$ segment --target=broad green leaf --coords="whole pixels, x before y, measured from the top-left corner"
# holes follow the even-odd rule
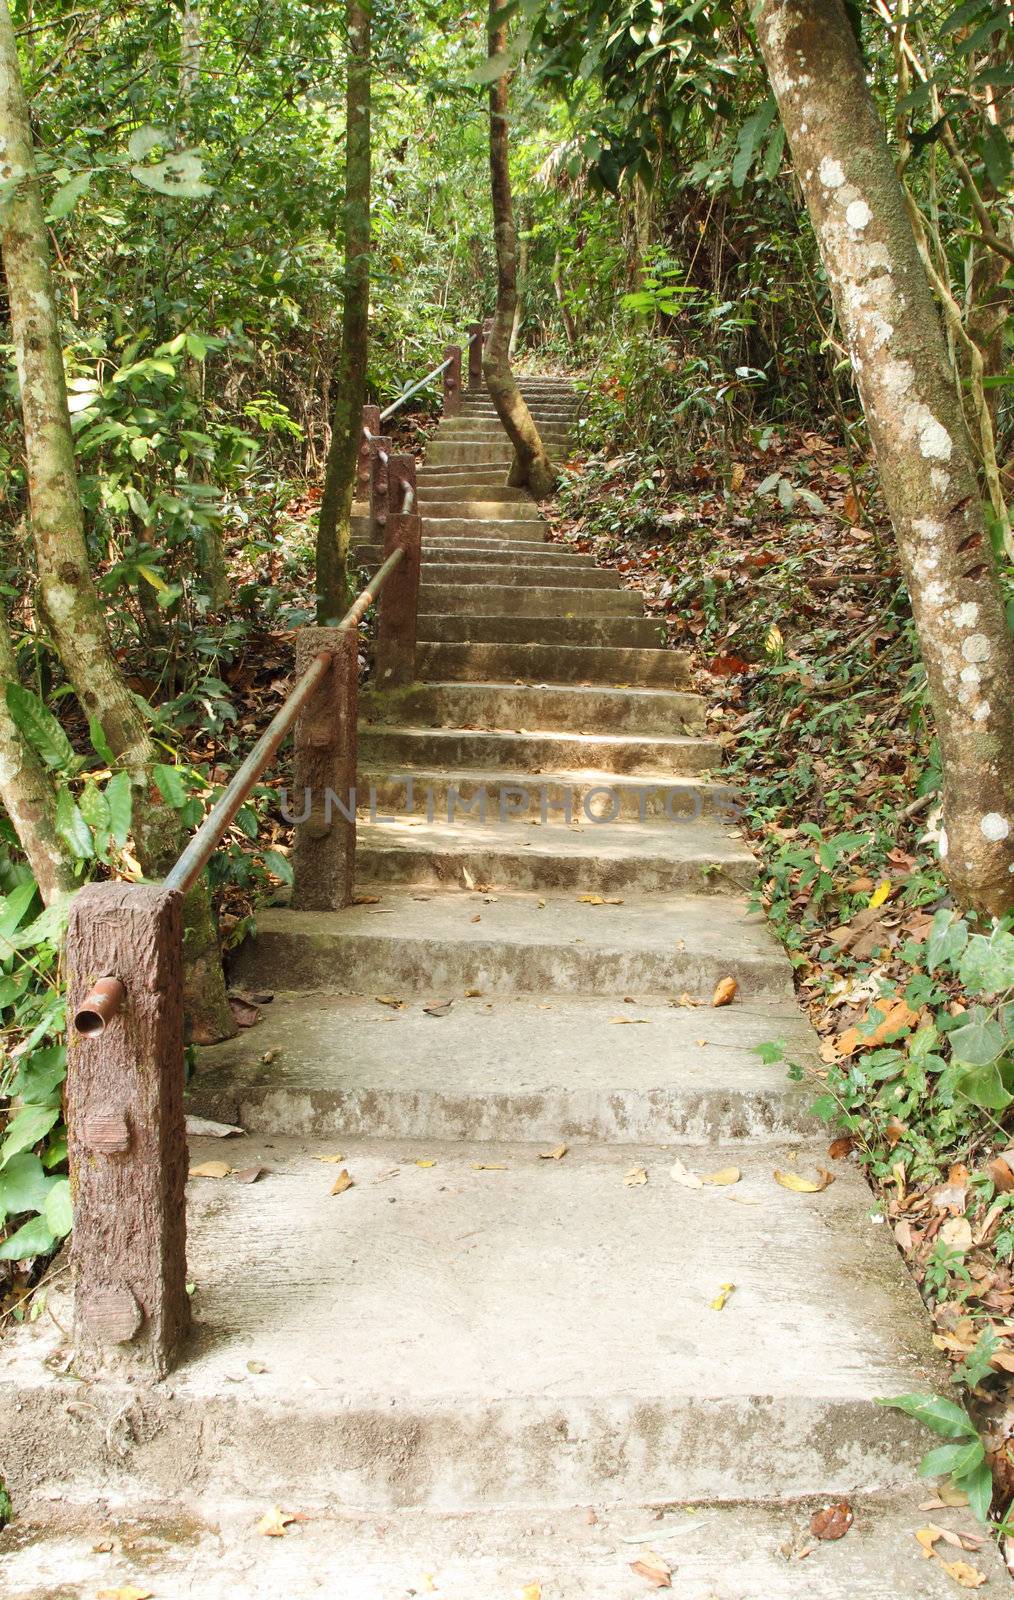
[[[130,173],[141,184],[162,194],[175,198],[196,198],[212,195],[213,187],[202,180],[203,167],[200,155],[193,150],[176,153],[162,161],[151,166],[131,166]]]
[[[94,172],[90,170],[74,176],[60,187],[55,193],[46,217],[47,221],[59,220],[69,215],[74,209],[78,201],[88,189]]]
[[[18,885],[6,898],[0,911],[0,943],[11,938],[36,896],[37,890],[34,880],[30,879]]]
[[[56,1045],[30,1053],[22,1058],[12,1091],[25,1103],[40,1104],[59,1103],[59,1092],[66,1075],[66,1048],[62,1045]]]
[[[53,901],[30,923],[25,925],[9,936],[0,936],[0,944],[6,950],[31,949],[44,943],[56,946],[60,943],[66,930],[69,907],[69,896],[61,896]],[[48,1031],[48,1024],[43,1022],[43,1032]]]
[[[115,757],[109,745],[98,718],[89,717],[89,735],[93,748],[103,761],[110,766],[115,765]]]
[[[148,124],[133,130],[128,140],[127,147],[128,153],[132,160],[139,161],[152,152],[155,148],[168,147],[171,143],[171,135],[164,129]]]
[[[997,927],[989,937],[977,933],[970,938],[959,963],[958,974],[960,980],[973,994],[986,995],[996,994],[1014,985],[1014,934]]]
[[[4,1169],[13,1156],[30,1149],[49,1132],[59,1118],[60,1106],[40,1106],[30,1105],[21,1108],[8,1123],[3,1141],[0,1145],[0,1172]]]
[[[975,1007],[970,1021],[950,1032],[948,1036],[954,1058],[961,1064],[976,1067],[985,1066],[997,1060],[1005,1048],[1005,1038],[999,1023],[987,1013],[983,1007]]]
[[[926,944],[926,967],[931,973],[943,964],[957,960],[968,941],[968,927],[966,922],[949,909],[942,909],[935,912]]]
[[[73,1221],[73,1212],[69,1179],[60,1177],[54,1181],[46,1197],[43,1212],[47,1224],[57,1238],[65,1237],[71,1230]]]
[[[109,806],[104,794],[94,782],[89,781],[85,785],[79,801],[79,808],[88,826],[96,833],[108,833],[110,829],[110,817]]]
[[[993,1474],[987,1461],[983,1458],[969,1471],[962,1474],[960,1478],[960,1487],[967,1493],[972,1513],[984,1524],[988,1517],[994,1490]]]
[[[293,869],[289,859],[276,850],[269,849],[264,852],[264,861],[267,868],[284,883],[290,886],[293,884]]]
[[[976,1431],[968,1415],[959,1405],[942,1397],[926,1393],[911,1393],[896,1397],[880,1399],[877,1403],[883,1406],[900,1410],[909,1415],[945,1439],[961,1439],[975,1435]]]
[[[11,716],[18,728],[47,766],[56,771],[68,771],[74,767],[76,760],[72,746],[60,724],[36,694],[16,682],[9,682],[6,687],[6,703]]]
[[[980,1439],[963,1440],[939,1446],[928,1452],[921,1461],[918,1470],[921,1477],[934,1477],[948,1475],[959,1475],[972,1470],[984,1457],[984,1449]]]
[[[773,96],[769,96],[761,108],[745,121],[738,136],[736,152],[732,165],[731,178],[735,188],[742,188],[752,167],[760,144],[775,115],[776,108]]]
[[[125,845],[131,829],[132,811],[132,798],[129,777],[124,771],[115,774],[106,784],[104,792],[109,812],[109,826],[115,841],[120,848]]]
[[[69,790],[61,789],[57,796],[55,820],[55,829],[76,859],[85,860],[92,858],[94,851],[91,833],[78,806]]]
[[[57,1241],[43,1216],[36,1216],[27,1222],[12,1236],[0,1244],[0,1260],[20,1260],[49,1253],[54,1247]]]
[[[998,1066],[994,1063],[960,1072],[954,1081],[957,1092],[976,1105],[988,1110],[1003,1111],[1012,1103],[1012,1097],[1005,1087]]]
[[[54,1180],[46,1175],[39,1157],[27,1151],[13,1157],[0,1174],[0,1223],[6,1222],[6,1217],[30,1211],[36,1212],[42,1209]]]
[[[186,804],[188,796],[179,768],[166,764],[157,764],[153,770],[154,781],[168,804],[179,810]]]

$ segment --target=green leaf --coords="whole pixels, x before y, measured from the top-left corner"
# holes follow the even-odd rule
[[[159,147],[166,148],[172,143],[171,136],[165,129],[150,124],[139,127],[132,132],[128,140],[127,147],[128,153],[132,160],[139,161]]]
[[[54,1180],[47,1177],[39,1157],[32,1153],[24,1152],[15,1156],[0,1173],[0,1223],[5,1222],[8,1216],[29,1212],[37,1212],[42,1209]]]
[[[753,164],[760,143],[775,115],[776,108],[773,96],[769,96],[761,108],[745,121],[738,136],[736,152],[732,165],[731,178],[733,184],[737,189],[743,186]]]
[[[57,1241],[44,1218],[40,1216],[36,1216],[26,1223],[12,1236],[0,1245],[0,1260],[20,1260],[49,1253],[54,1247]]]
[[[924,1456],[918,1468],[921,1477],[935,1477],[949,1475],[957,1476],[972,1470],[984,1456],[984,1449],[980,1438],[946,1444],[933,1449]]]
[[[93,748],[102,760],[109,766],[115,765],[115,756],[109,745],[98,719],[94,717],[89,717],[89,735]]]
[[[967,1493],[972,1513],[984,1524],[988,1517],[994,1490],[993,1476],[988,1462],[983,1458],[972,1470],[963,1474],[960,1479],[960,1487]]]
[[[926,944],[926,967],[931,973],[945,963],[949,964],[957,960],[968,942],[969,930],[966,922],[946,908],[935,912]]]
[[[69,790],[61,789],[57,796],[55,820],[55,830],[67,845],[72,855],[81,860],[91,859],[94,853],[91,833],[78,806]]]
[[[73,1220],[73,1211],[70,1186],[68,1178],[59,1178],[54,1180],[45,1200],[43,1212],[46,1222],[53,1234],[58,1238],[63,1238],[71,1231]]]
[[[264,862],[266,867],[278,878],[288,886],[292,886],[294,879],[292,866],[288,858],[275,849],[269,849],[264,852]]]
[[[939,1396],[923,1393],[911,1393],[896,1397],[879,1399],[877,1404],[902,1411],[947,1440],[967,1438],[977,1433],[967,1412],[955,1403]]]
[[[783,1041],[764,1041],[754,1047],[754,1051],[760,1058],[763,1065],[770,1065],[780,1062],[784,1059],[786,1047]]]
[[[993,125],[983,141],[982,151],[984,164],[989,180],[998,191],[1004,188],[1011,171],[1011,152],[1009,143],[1002,127]]]
[[[66,1075],[66,1051],[64,1045],[54,1045],[22,1057],[12,1090],[21,1100],[35,1104],[50,1104],[59,1100],[59,1090]]]
[[[1005,1038],[999,1023],[981,1005],[973,1008],[971,1020],[950,1032],[948,1036],[954,1058],[961,1064],[976,1067],[985,1066],[997,1060],[1005,1048]]]
[[[958,967],[958,975],[961,982],[975,994],[984,995],[995,994],[1014,985],[1014,934],[997,927],[989,937],[977,933],[970,938]]]
[[[0,1172],[4,1169],[13,1157],[32,1147],[47,1134],[59,1118],[60,1106],[40,1106],[30,1105],[21,1108],[8,1123],[4,1139],[0,1149]]]
[[[1003,1111],[1012,1103],[1012,1097],[1005,1087],[998,1066],[994,1063],[960,1072],[955,1081],[955,1090],[974,1104],[988,1110]]]
[[[46,221],[56,221],[68,216],[74,209],[78,201],[88,189],[94,172],[90,170],[73,177],[56,191],[46,216]]]
[[[153,773],[154,781],[168,804],[177,809],[181,809],[186,803],[188,798],[179,767],[164,764],[159,764],[154,767]]]
[[[18,885],[4,900],[0,914],[0,944],[11,938],[36,896],[37,888],[33,880],[30,879]]]
[[[68,771],[76,765],[76,759],[72,746],[60,724],[38,696],[13,680],[6,685],[6,701],[8,710],[17,727],[47,766],[56,771]]]
[[[106,784],[104,792],[109,814],[109,826],[115,841],[120,848],[125,845],[130,832],[132,816],[132,797],[129,778],[125,772],[118,772]]]
[[[215,190],[202,180],[203,167],[201,157],[196,151],[188,150],[176,153],[162,161],[151,166],[131,166],[130,173],[141,184],[162,194],[175,198],[197,198],[211,195]]]
[[[93,781],[85,783],[79,802],[79,808],[88,826],[96,833],[108,833],[110,829],[110,815],[108,803],[104,794]]]

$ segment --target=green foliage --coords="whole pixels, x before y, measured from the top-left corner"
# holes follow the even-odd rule
[[[968,1495],[969,1505],[980,1521],[986,1522],[993,1494],[993,1482],[984,1447],[973,1422],[963,1408],[951,1401],[932,1394],[914,1393],[883,1400],[878,1403],[904,1412],[948,1442],[928,1452],[920,1464],[920,1475],[927,1477],[948,1477],[954,1485]]]

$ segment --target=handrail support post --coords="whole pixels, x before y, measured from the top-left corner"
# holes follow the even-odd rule
[[[411,682],[415,674],[415,666],[421,557],[421,523],[416,494],[416,465],[414,456],[405,454],[391,456],[389,469],[391,509],[388,516],[384,553],[386,560],[398,547],[404,550],[404,556],[380,596],[376,661],[377,685],[382,689]]]
[[[482,365],[484,337],[484,324],[480,321],[468,325],[468,388],[470,393],[481,391],[483,387]]]
[[[390,508],[389,479],[389,461],[393,442],[390,436],[373,436],[368,442],[369,458],[369,525],[367,542],[384,544],[386,524]]]
[[[356,500],[366,499],[369,494],[371,465],[370,438],[379,437],[381,431],[379,406],[365,404],[362,409],[362,424],[357,459]]]
[[[358,635],[356,629],[306,626],[296,634],[296,673],[300,676],[320,652],[331,652],[331,666],[296,724],[294,738],[294,793],[286,796],[288,817],[295,820],[292,907],[298,910],[335,910],[351,904],[353,898],[356,831],[357,708],[358,694]]]
[[[443,355],[448,364],[444,367],[443,380],[443,412],[448,418],[460,414],[462,401],[461,390],[462,364],[462,353],[460,345],[448,345],[444,347]]]

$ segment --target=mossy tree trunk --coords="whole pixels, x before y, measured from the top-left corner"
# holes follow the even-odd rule
[[[882,484],[913,606],[942,754],[944,785],[941,855],[950,887],[960,904],[998,915],[1010,907],[1014,896],[1014,657],[971,446],[935,303],[883,127],[842,0],[763,0],[756,18],[757,33],[826,269],[876,452]]]
[[[56,792],[51,776],[24,737],[8,710],[5,694],[7,682],[18,682],[17,662],[6,616],[0,611],[0,796],[30,865],[41,896],[46,904],[74,888],[76,883],[72,860],[56,829]]]
[[[517,244],[508,159],[508,116],[510,71],[492,81],[489,88],[491,188],[497,273],[496,309],[483,354],[483,373],[492,401],[516,452],[508,480],[512,486],[527,487],[539,499],[550,494],[557,476],[543,445],[541,437],[511,370],[509,349],[517,304]],[[498,0],[489,0],[488,53],[491,60],[504,55],[507,48],[507,23],[501,19],[503,8]]]
[[[116,662],[88,562],[67,399],[59,323],[50,267],[42,201],[8,0],[0,0],[0,182],[10,186],[0,217],[0,229],[24,427],[31,525],[38,573],[40,610],[82,709],[99,723],[108,745],[130,777],[133,798],[134,836],[139,862],[148,876],[162,876],[178,855],[182,840],[177,814],[156,796],[149,777],[155,752],[143,718]],[[187,1005],[193,1035],[203,1039],[225,1037],[236,1031],[226,996],[207,884],[200,883],[188,898],[186,914]]]
[[[371,12],[369,3],[348,0],[346,12],[348,58],[346,100],[346,177],[344,206],[345,274],[341,348],[323,495],[320,508],[316,549],[317,623],[324,626],[338,621],[347,604],[349,544],[367,369],[370,280],[371,123]]]

